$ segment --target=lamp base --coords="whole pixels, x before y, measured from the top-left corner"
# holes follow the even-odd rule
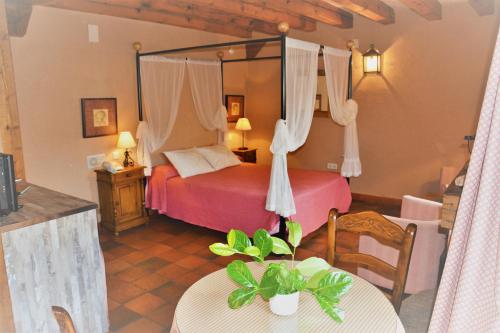
[[[239,147],[238,150],[247,150],[250,148],[246,147]]]
[[[130,155],[130,154],[126,148],[125,154],[125,158],[123,162],[123,166],[126,167],[133,167],[134,165],[134,161]]]

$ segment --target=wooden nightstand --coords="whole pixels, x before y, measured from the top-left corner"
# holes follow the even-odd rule
[[[252,163],[256,163],[257,159],[256,152],[257,149],[252,149],[242,150],[236,149],[231,151],[235,154],[243,158],[243,162]]]
[[[144,175],[143,166],[137,166],[133,167],[128,167],[113,174],[105,170],[96,170],[98,187],[101,218],[102,225],[113,232],[117,237],[119,232],[148,222],[148,218],[145,209],[144,184],[143,186]]]

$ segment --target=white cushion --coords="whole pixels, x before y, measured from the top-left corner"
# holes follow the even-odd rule
[[[232,166],[240,165],[241,162],[234,153],[231,152],[226,146],[222,145],[212,145],[214,146],[201,147],[196,149],[211,165],[215,170],[220,170]]]
[[[195,147],[190,149],[164,152],[165,156],[169,159],[178,172],[181,178],[185,178],[196,175],[201,174],[207,173],[215,171],[215,170],[201,154],[196,151]]]

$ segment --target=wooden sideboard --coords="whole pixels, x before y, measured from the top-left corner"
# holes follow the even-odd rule
[[[146,213],[145,206],[144,182],[144,166],[134,166],[125,168],[115,173],[111,173],[105,170],[96,170],[99,196],[99,200],[101,216],[101,222],[103,226],[110,230],[117,236],[122,231],[139,225],[146,224],[149,220]]]
[[[58,332],[58,327],[52,312],[51,306],[60,306],[70,312],[78,332],[106,332],[109,327],[107,312],[106,283],[103,257],[99,244],[97,227],[96,204],[31,184],[31,188],[19,197],[19,203],[24,207],[0,219],[0,333],[19,332]]]
[[[440,227],[450,231],[453,227],[459,203],[463,188],[463,186],[458,186],[455,182],[458,177],[465,176],[467,172],[468,166],[468,161],[455,178],[447,188],[443,195],[443,202],[442,215]]]

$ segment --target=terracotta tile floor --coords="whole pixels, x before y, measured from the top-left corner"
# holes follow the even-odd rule
[[[111,332],[169,332],[176,304],[186,289],[202,277],[221,268],[235,258],[218,257],[210,253],[208,246],[215,242],[225,242],[225,234],[194,226],[162,216],[156,215],[151,217],[149,225],[139,227],[123,232],[117,237],[106,231],[101,231],[99,236],[106,264],[109,315]],[[304,240],[297,253],[298,259],[314,256],[325,257],[326,245],[326,228],[324,227],[316,233]],[[399,216],[399,207],[385,205],[369,204],[353,200],[351,211],[373,210],[390,215]],[[348,247],[355,246],[355,242],[348,239],[341,246]]]

